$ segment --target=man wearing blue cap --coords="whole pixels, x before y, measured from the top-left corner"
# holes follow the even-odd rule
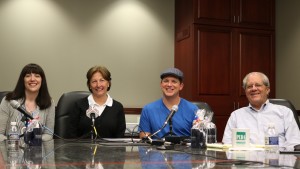
[[[146,105],[142,110],[139,126],[140,138],[144,138],[150,136],[153,138],[163,138],[171,133],[177,136],[191,136],[191,131],[192,123],[195,115],[195,111],[198,110],[198,107],[192,103],[180,97],[179,92],[184,88],[183,79],[184,77],[182,71],[176,68],[169,68],[164,71],[160,74],[161,81],[160,86],[162,91],[163,97],[153,102]],[[172,123],[172,128],[170,127],[169,123],[162,129],[167,118],[173,110],[175,106],[176,108],[175,112],[171,119]]]

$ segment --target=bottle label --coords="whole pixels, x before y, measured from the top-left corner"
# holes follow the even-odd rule
[[[12,140],[18,140],[19,138],[19,134],[15,133],[13,134],[9,134],[9,139]]]
[[[278,137],[269,137],[269,145],[279,145],[279,141]]]

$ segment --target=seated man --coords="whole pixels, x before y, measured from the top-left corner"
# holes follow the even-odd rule
[[[255,144],[265,144],[264,139],[267,128],[270,123],[274,123],[276,131],[279,135],[279,147],[292,147],[300,143],[300,131],[296,122],[292,111],[288,108],[284,106],[280,105],[273,104],[269,102],[268,97],[270,90],[270,85],[268,77],[264,74],[259,72],[252,72],[245,76],[243,80],[243,87],[245,90],[246,96],[249,102],[249,106],[238,109],[233,112],[232,113],[227,123],[224,133],[222,142],[226,144],[231,144],[232,140],[232,128],[250,128],[250,143]]]
[[[198,107],[192,103],[184,99],[179,96],[179,92],[183,89],[183,73],[178,69],[174,68],[170,68],[162,72],[160,76],[161,80],[160,84],[163,96],[159,99],[145,106],[142,111],[139,126],[140,138],[143,138],[154,133],[159,130],[160,130],[174,105],[178,105],[178,109],[175,113],[172,118],[172,133],[177,136],[190,136],[193,119],[194,119],[196,110],[198,110]],[[166,136],[170,133],[170,126],[168,125],[155,135],[154,138],[162,138]]]

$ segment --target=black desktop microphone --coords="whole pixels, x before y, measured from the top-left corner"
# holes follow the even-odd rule
[[[167,124],[170,120],[171,120],[175,113],[178,109],[178,106],[177,105],[173,105],[171,110],[164,124],[163,129]]]
[[[154,133],[149,135],[148,135],[146,139],[148,139],[152,145],[153,141],[153,140],[150,138],[160,132],[164,127],[165,129],[165,127],[172,118],[175,113],[178,109],[178,105],[173,105],[171,110],[162,127]],[[160,144],[162,143],[157,143]]]
[[[90,106],[89,109],[87,109],[86,113],[87,117],[88,117],[92,119],[93,125],[94,126],[95,119],[99,116],[98,114],[98,110],[96,109],[92,106]]]
[[[86,113],[87,117],[91,118],[92,120],[92,126],[91,135],[91,139],[94,140],[94,135],[95,133],[97,138],[97,132],[95,128],[95,117],[96,119],[99,115],[98,114],[98,110],[93,107],[95,106],[90,106],[89,109],[87,109]]]
[[[178,106],[177,105],[173,105],[171,110],[163,125],[159,130],[154,133],[150,135],[150,137],[158,133],[159,132],[166,126],[173,116],[178,109]]]
[[[28,118],[32,119],[30,120],[34,119],[30,113],[29,113],[23,108],[19,102],[15,100],[11,100],[10,103],[10,104],[13,108],[18,110],[20,112],[25,116]]]
[[[13,108],[16,109],[24,115],[23,117],[28,118],[32,120],[34,119],[33,116],[31,116],[29,112],[28,112],[21,106],[19,102],[15,100],[11,100],[10,103]],[[26,136],[31,138],[29,138],[31,143],[29,144],[35,144],[36,146],[36,143],[35,143],[37,140],[35,140],[35,136],[38,135],[37,137],[40,137],[41,133],[42,130],[40,129],[36,129],[34,130],[38,130],[40,131],[36,131],[32,134],[34,135]],[[42,127],[42,128],[47,130],[51,133],[55,135],[53,131],[46,126],[42,124],[38,121],[39,126]],[[27,137],[25,136],[27,132],[27,130],[25,133],[20,136],[22,136]],[[40,143],[39,141],[40,141],[42,140],[38,140],[38,143],[39,145]],[[28,144],[27,141],[26,143]],[[28,134],[30,134],[29,132]]]

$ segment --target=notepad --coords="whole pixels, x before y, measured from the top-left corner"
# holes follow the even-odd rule
[[[210,148],[223,149],[227,149],[231,147],[231,144],[227,144],[217,143],[211,143],[206,145],[208,146],[206,147]]]
[[[248,151],[255,150],[264,150],[265,146],[266,145],[251,145],[248,147],[235,147],[233,148],[231,144],[230,144],[215,143],[211,144],[207,144],[208,149],[209,148],[222,149],[227,149],[231,151],[245,151],[250,150]]]
[[[250,147],[232,147],[227,150],[231,151],[264,151],[264,148]]]

